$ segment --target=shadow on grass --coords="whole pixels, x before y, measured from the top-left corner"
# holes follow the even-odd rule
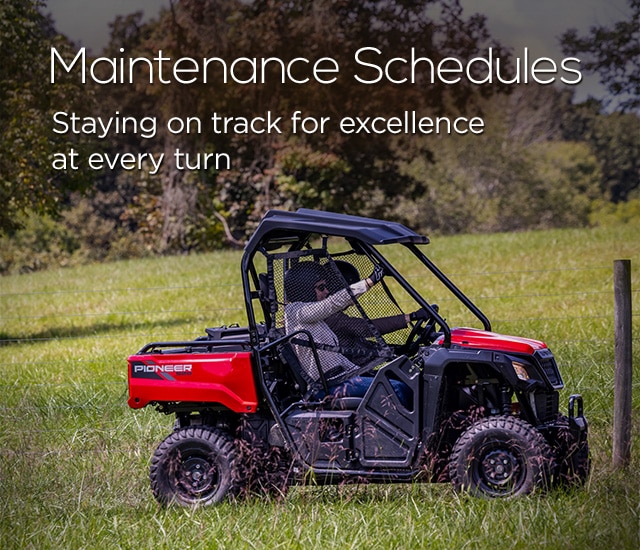
[[[98,323],[81,327],[52,327],[30,335],[26,337],[22,335],[18,336],[0,331],[0,347],[16,345],[39,343],[45,343],[52,340],[99,337],[113,333],[114,336],[123,331],[135,332],[144,330],[155,331],[195,322],[198,318],[185,318],[160,321],[142,321],[123,324],[119,323]],[[202,330],[204,336],[204,324]]]

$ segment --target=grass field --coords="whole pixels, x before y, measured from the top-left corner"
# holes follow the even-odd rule
[[[149,459],[156,445],[169,433],[174,419],[151,410],[132,411],[127,408],[126,357],[148,341],[192,338],[201,335],[205,327],[246,321],[239,276],[240,253],[234,252],[123,262],[0,278],[0,408],[4,418],[0,432],[0,548],[445,548],[543,548],[636,549],[640,547],[640,339],[638,293],[640,282],[640,226],[625,226],[617,228],[438,238],[426,249],[430,256],[488,314],[496,331],[544,339],[555,353],[566,385],[561,397],[565,411],[569,393],[582,392],[590,425],[593,473],[585,488],[568,492],[559,491],[508,501],[480,500],[454,493],[448,485],[351,486],[294,488],[283,501],[253,499],[199,510],[159,509],[151,494],[148,482]],[[632,461],[626,470],[614,471],[611,466],[613,402],[613,260],[631,258],[634,293],[634,377]],[[452,325],[458,325],[456,303],[434,290],[431,296]]]

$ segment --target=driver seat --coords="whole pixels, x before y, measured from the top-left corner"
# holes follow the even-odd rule
[[[310,406],[320,406],[320,408],[327,410],[356,410],[362,401],[362,397],[339,397],[327,395],[319,400],[310,399],[315,392],[315,388],[316,384],[312,381],[304,370],[291,344],[287,342],[279,346],[279,356],[281,360],[290,370],[294,378],[296,390],[300,392],[303,404]]]

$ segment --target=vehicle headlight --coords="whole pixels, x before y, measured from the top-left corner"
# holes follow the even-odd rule
[[[517,376],[520,380],[526,381],[530,379],[530,378],[526,369],[526,364],[516,361],[512,361],[512,365],[515,372]]]

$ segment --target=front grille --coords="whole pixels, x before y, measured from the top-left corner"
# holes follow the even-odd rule
[[[548,381],[554,389],[563,389],[564,384],[552,352],[547,349],[539,350],[534,354]]]
[[[557,416],[559,404],[559,396],[557,392],[552,393],[544,393],[534,394],[536,414],[539,422],[542,423],[555,419]]]

